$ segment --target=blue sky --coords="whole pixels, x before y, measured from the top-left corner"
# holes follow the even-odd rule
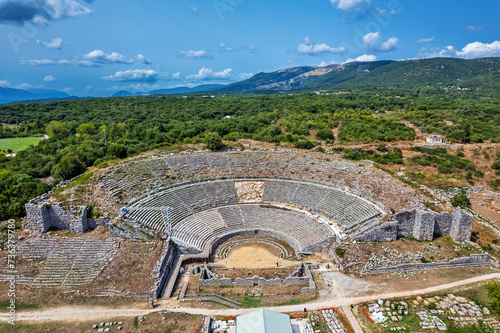
[[[317,0],[274,1],[252,0],[179,0],[175,1],[143,0],[0,0],[0,86],[27,89],[41,88],[60,90],[76,96],[108,96],[121,89],[133,92],[146,92],[154,89],[214,83],[228,83],[247,78],[259,72],[268,72],[288,67],[308,65],[321,66],[349,61],[396,60],[439,56],[469,58],[500,56],[500,0],[473,1],[429,0]]]

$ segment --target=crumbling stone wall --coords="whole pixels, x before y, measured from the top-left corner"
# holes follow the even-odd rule
[[[413,237],[419,240],[432,240],[434,231],[435,223],[435,213],[431,211],[425,211],[417,210],[415,216],[415,221],[413,231]]]
[[[47,204],[49,203],[26,203],[27,218],[27,222],[29,230],[40,230],[45,233],[49,228],[54,227],[61,229],[70,229],[72,233],[83,234],[89,227],[87,219],[87,215],[88,207],[84,206],[78,206],[70,207],[69,210],[64,209],[61,203]]]
[[[301,285],[304,284],[309,285],[309,287],[304,287],[302,292],[306,292],[317,288],[308,266],[301,263],[300,267],[294,272],[284,279],[278,277],[270,279],[266,279],[257,275],[245,278],[235,278],[234,284],[230,278],[220,278],[214,273],[204,264],[201,268],[199,282],[199,286],[229,286],[233,285],[238,286],[254,286],[256,280],[258,286],[267,286],[287,284]]]
[[[442,269],[464,267],[473,267],[482,266],[497,265],[497,263],[493,260],[489,254],[482,253],[484,254],[473,254],[468,257],[463,257],[454,259],[448,262],[427,263],[407,264],[403,264],[395,266],[374,268],[369,270],[363,270],[361,273],[365,275],[368,274],[383,274],[395,272],[400,271],[416,271],[421,270]]]

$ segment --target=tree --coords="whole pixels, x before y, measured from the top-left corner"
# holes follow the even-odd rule
[[[219,134],[215,132],[214,132],[207,134],[207,135],[204,141],[206,148],[211,150],[214,151],[220,150],[225,147]]]
[[[82,135],[85,134],[91,135],[95,133],[95,126],[91,123],[85,123],[83,124],[82,124],[76,128],[76,132],[82,134]]]
[[[469,207],[471,206],[471,202],[469,197],[467,194],[466,189],[462,188],[459,193],[458,193],[451,198],[450,201],[453,207],[457,207],[464,208]]]
[[[320,140],[334,139],[334,135],[330,128],[325,128],[320,130],[319,130],[316,135],[316,137],[319,141]]]
[[[120,144],[113,144],[107,147],[107,154],[112,156],[118,158],[122,159],[127,157],[127,151],[126,147]]]
[[[51,171],[52,176],[56,179],[70,179],[84,172],[86,168],[84,164],[82,163],[77,155],[72,153],[70,153],[62,157],[61,161],[56,165],[54,167]]]
[[[61,139],[67,137],[70,133],[69,126],[59,121],[52,121],[46,126],[46,131],[49,136],[49,137],[54,138]]]

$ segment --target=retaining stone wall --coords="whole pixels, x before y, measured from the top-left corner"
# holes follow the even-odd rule
[[[454,259],[448,262],[429,263],[409,264],[403,264],[395,266],[387,267],[382,267],[376,268],[369,270],[364,270],[361,272],[363,275],[370,274],[383,274],[395,272],[400,271],[416,271],[420,270],[443,269],[449,268],[468,267],[486,266],[491,265],[496,263],[490,258],[492,257],[488,254],[473,254],[468,257],[463,257]]]

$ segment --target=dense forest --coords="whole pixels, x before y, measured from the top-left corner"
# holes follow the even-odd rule
[[[9,157],[0,152],[0,219],[23,215],[26,201],[43,193],[60,180],[69,179],[84,172],[87,167],[107,165],[107,161],[125,158],[154,149],[161,149],[188,143],[204,143],[215,149],[221,148],[217,141],[220,135],[226,142],[246,138],[278,144],[285,143],[300,148],[310,149],[322,143],[328,145],[373,142],[385,142],[416,139],[415,128],[406,126],[404,122],[410,122],[423,133],[441,133],[453,142],[500,142],[500,112],[498,99],[478,95],[470,91],[442,92],[429,95],[417,89],[405,91],[379,91],[375,93],[270,95],[258,96],[173,97],[158,96],[67,100],[55,102],[8,105],[0,106],[0,137],[23,137],[47,134],[49,139]],[[460,162],[447,160],[445,155],[440,155],[416,162],[423,163],[439,163],[443,170],[449,170]],[[395,150],[383,155],[372,154],[372,158],[380,158],[381,162],[401,163],[401,152]],[[50,176],[52,181],[48,184],[39,180]],[[348,157],[359,160],[364,156],[357,154]],[[338,136],[333,135],[333,129],[338,129]]]

